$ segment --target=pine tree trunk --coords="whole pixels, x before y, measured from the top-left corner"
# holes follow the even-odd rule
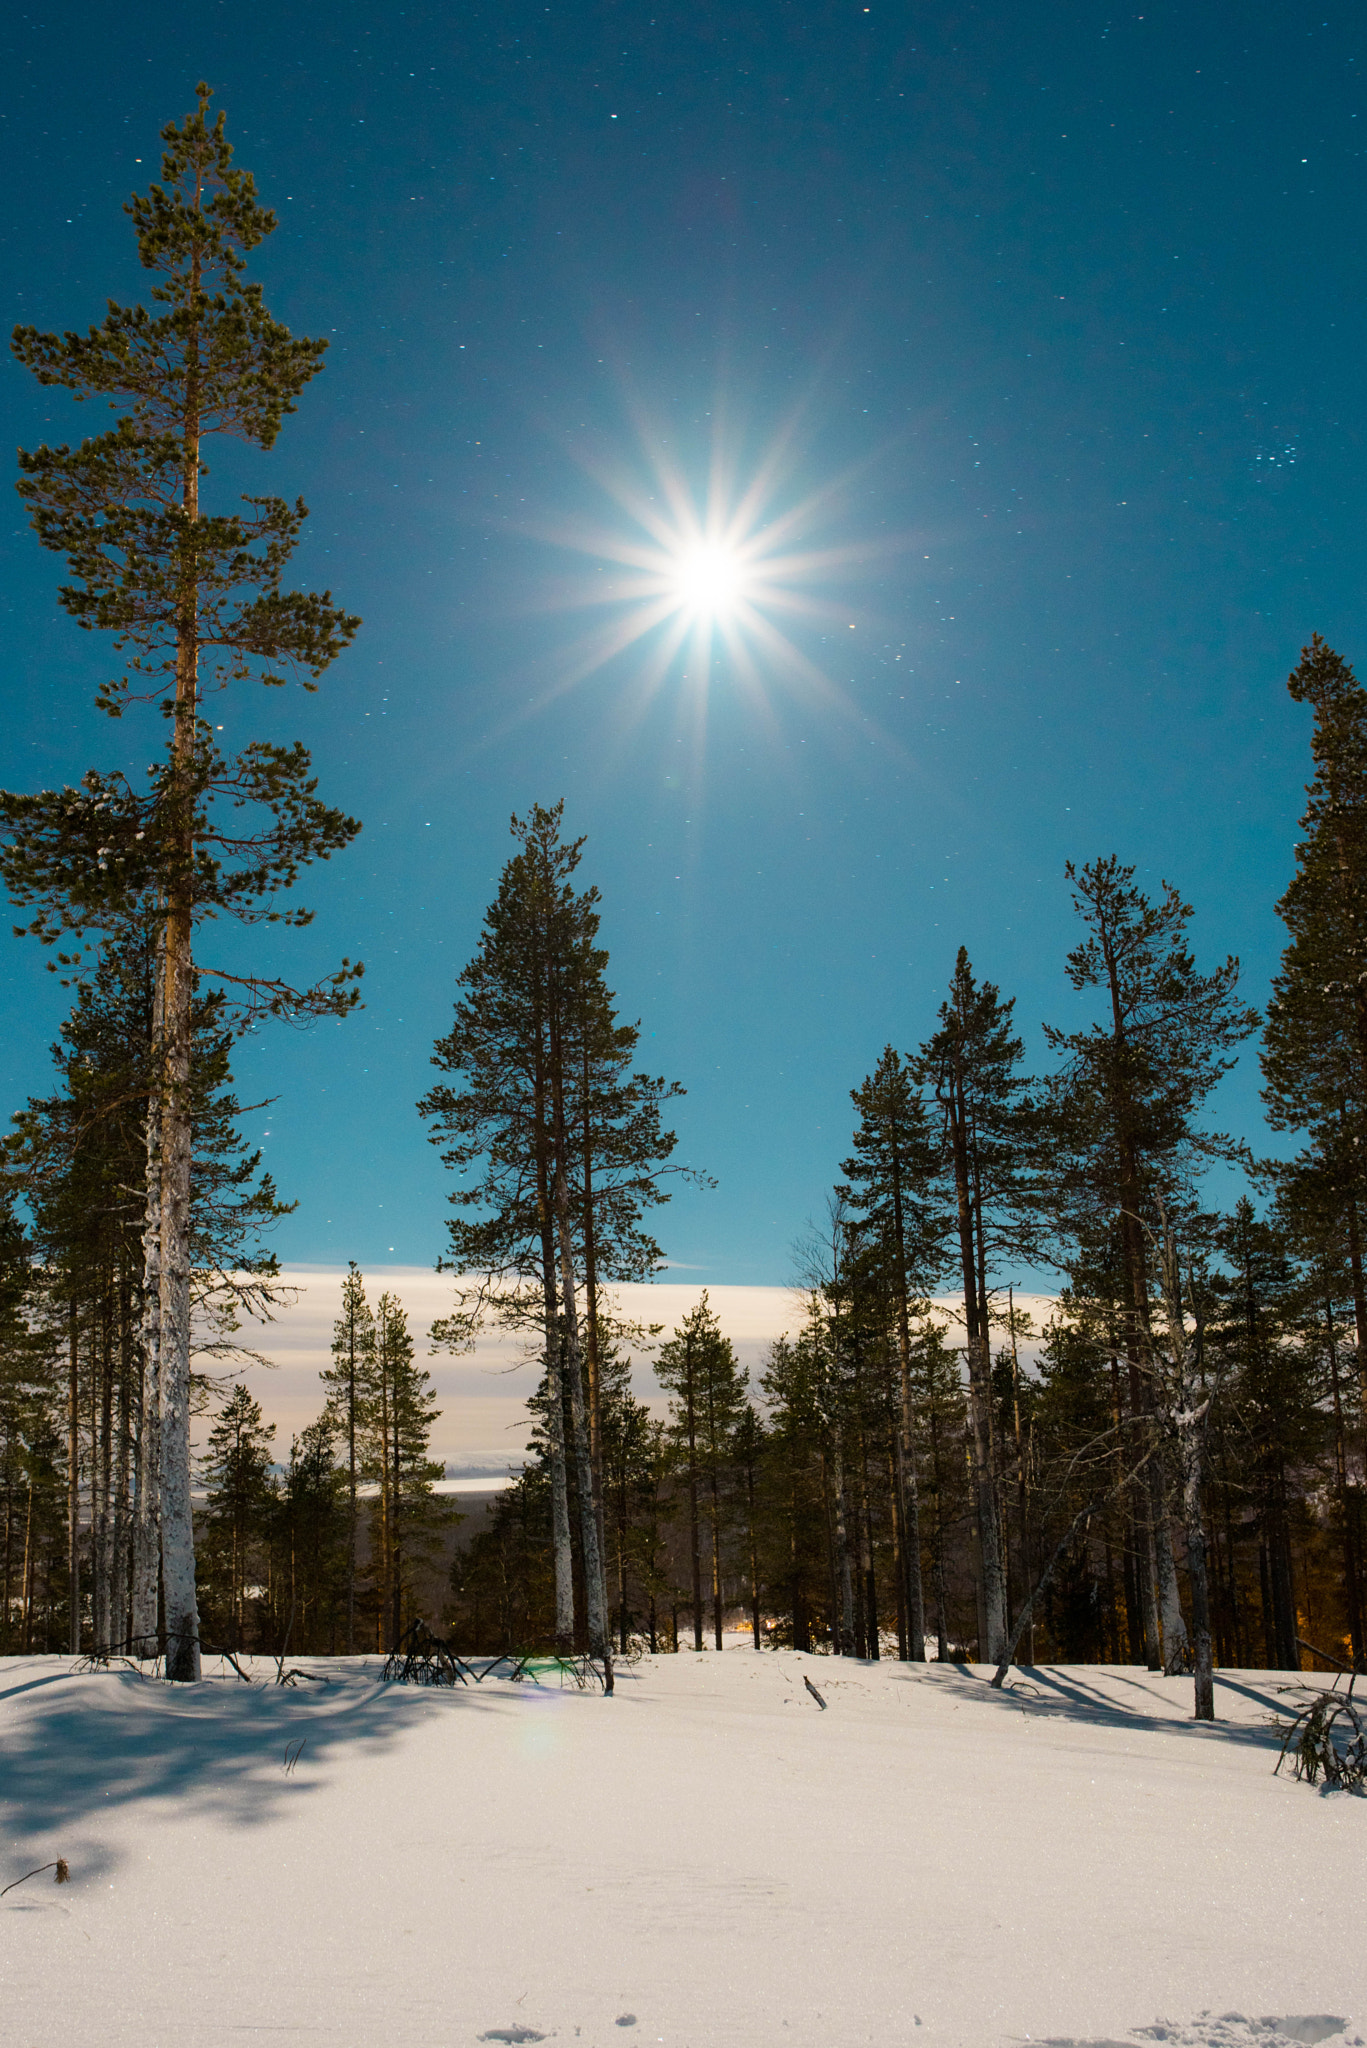
[[[980,1333],[969,1344],[969,1402],[973,1439],[973,1458],[985,1637],[984,1660],[996,1664],[1005,1648],[1007,1629],[1005,1586],[1002,1565],[1000,1528],[993,1471],[990,1414],[990,1337]]]
[[[839,1655],[851,1655],[853,1650],[853,1590],[847,1528],[846,1496],[841,1435],[837,1425],[832,1431],[832,1485],[835,1522],[835,1552],[838,1577],[838,1633]]]
[[[69,1650],[72,1655],[79,1654],[81,1646],[81,1583],[79,1537],[79,1320],[77,1303],[73,1295],[69,1311],[68,1347],[68,1480],[67,1525],[69,1624]]]
[[[721,1548],[721,1523],[715,1445],[711,1454],[710,1485],[710,1515],[712,1546],[712,1582],[714,1637],[716,1652],[723,1651],[723,1626]]]
[[[160,1394],[161,1398],[161,1523],[167,1678],[188,1683],[200,1678],[199,1624],[196,1597],[190,1461],[190,1220],[192,1128],[191,1069],[194,817],[193,781],[198,719],[198,576],[194,529],[199,519],[200,416],[198,337],[192,328],[186,343],[186,378],[182,444],[182,506],[187,532],[177,630],[176,686],[170,781],[169,843],[171,870],[168,884],[164,973],[165,1084],[162,1097]],[[190,304],[198,316],[200,261],[197,252],[191,264]]]
[[[22,1650],[26,1654],[30,1651],[33,1567],[33,1480],[30,1473],[27,1490],[23,1575]]]
[[[115,1634],[112,1597],[113,1583],[113,1477],[115,1366],[112,1324],[111,1276],[105,1277],[102,1313],[102,1353],[99,1386],[99,1451],[95,1464],[99,1480],[99,1500],[96,1527],[94,1592],[97,1617],[95,1632],[97,1643],[107,1652],[114,1646]]]
[[[114,1622],[114,1639],[126,1655],[130,1647],[130,1600],[131,1529],[130,1522],[131,1436],[130,1398],[132,1393],[135,1348],[132,1341],[131,1310],[126,1281],[121,1286],[120,1343],[120,1368],[117,1414],[117,1460],[115,1480],[111,1606]]]
[[[167,1087],[164,1109],[160,1231],[161,1247],[160,1397],[162,1570],[165,1604],[167,1678],[192,1683],[200,1678],[199,1624],[196,1597],[190,1461],[190,1264],[189,1225],[191,1146],[189,1037],[191,998],[190,928],[188,908],[175,908],[168,922],[166,981]]]
[[[747,1528],[750,1574],[752,1645],[757,1652],[761,1649],[760,1603],[756,1524],[756,1493],[754,1468],[752,1463],[747,1469],[747,1499],[748,1507]]]
[[[979,1260],[976,1239],[967,1132],[967,1112],[961,1076],[956,1072],[951,1095],[950,1120],[967,1344],[969,1408],[973,1448],[973,1476],[977,1528],[982,1614],[980,1657],[996,1665],[1005,1651],[1007,1635],[1006,1601],[992,1452],[990,1335],[979,1319]]]
[[[541,1242],[543,1312],[546,1342],[546,1415],[551,1473],[552,1533],[555,1591],[555,1645],[558,1654],[568,1655],[574,1642],[574,1585],[564,1425],[565,1409],[564,1367],[551,1198],[546,1084],[544,1072],[544,1019],[538,1014],[534,1024],[538,1049],[534,1086],[537,1141],[536,1163]]]
[[[564,1335],[564,1366],[568,1381],[569,1402],[575,1454],[577,1490],[579,1498],[587,1628],[591,1655],[603,1657],[611,1653],[607,1628],[606,1593],[581,1360],[572,1258],[568,1188],[562,1167],[557,1169],[556,1202],[560,1241],[561,1312]]]
[[[916,1421],[911,1377],[909,1312],[906,1281],[906,1256],[900,1161],[894,1149],[893,1172],[894,1230],[898,1266],[896,1296],[901,1430],[896,1435],[896,1471],[901,1540],[901,1606],[905,1609],[906,1659],[915,1662],[924,1661],[925,1617],[920,1548],[919,1490],[916,1463]]]
[[[703,1607],[701,1573],[695,1393],[692,1370],[692,1336],[685,1335],[685,1395],[689,1461],[689,1495],[692,1605],[695,1653],[701,1653],[703,1646]]]
[[[146,1177],[141,1342],[141,1381],[138,1408],[136,1506],[133,1545],[132,1633],[136,1654],[147,1655],[156,1645],[160,1535],[160,1336],[161,1314],[160,1253],[161,1190],[160,1185],[164,1039],[162,1020],[164,972],[164,926],[159,933],[154,989],[150,1076],[146,1123]]]
[[[1355,1668],[1361,1667],[1364,1659],[1363,1620],[1354,1503],[1349,1487],[1346,1436],[1332,1305],[1325,1302],[1326,1330],[1335,1430],[1335,1463],[1342,1531],[1344,1580],[1352,1656]]]

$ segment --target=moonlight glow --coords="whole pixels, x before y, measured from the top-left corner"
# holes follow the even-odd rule
[[[803,478],[795,422],[747,461],[739,438],[717,421],[710,450],[698,450],[703,477],[689,477],[673,452],[676,436],[655,431],[638,412],[636,458],[577,456],[608,502],[604,514],[541,526],[540,537],[577,554],[586,566],[553,585],[543,579],[540,599],[549,609],[591,612],[595,622],[564,655],[556,681],[532,706],[624,661],[636,716],[667,688],[697,712],[718,688],[746,698],[767,721],[783,696],[819,702],[848,719],[853,707],[825,664],[833,643],[857,629],[844,587],[905,542],[830,544],[831,530],[844,522],[851,476],[814,486]]]
[[[720,619],[733,613],[738,599],[745,595],[746,575],[744,562],[737,551],[723,543],[705,541],[686,547],[680,555],[674,571],[681,607],[695,613]]]

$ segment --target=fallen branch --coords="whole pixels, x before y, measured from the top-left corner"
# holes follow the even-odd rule
[[[243,1671],[234,1653],[227,1649],[217,1649],[201,1639],[201,1650],[211,1655],[217,1656],[229,1662],[238,1677],[250,1686],[253,1682],[248,1674]]]
[[[804,1674],[803,1681],[806,1688],[822,1710],[826,1710],[828,1704],[820,1692],[814,1685],[808,1676]]]
[[[1278,1774],[1294,1741],[1294,1775],[1313,1786],[1322,1774],[1327,1789],[1341,1789],[1361,1793],[1367,1788],[1367,1731],[1352,1699],[1352,1682],[1347,1692],[1341,1695],[1335,1691],[1323,1692],[1294,1717],[1285,1736],[1274,1775]],[[1341,1751],[1334,1738],[1335,1723],[1342,1722],[1352,1731]]]
[[[1357,1668],[1314,1645],[1298,1637],[1296,1641],[1299,1648],[1303,1649],[1320,1658],[1327,1664],[1342,1672],[1355,1673]]]

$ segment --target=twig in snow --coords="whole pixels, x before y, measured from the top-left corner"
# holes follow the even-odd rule
[[[805,1673],[802,1680],[808,1691],[823,1711],[827,1709],[827,1703],[820,1692],[814,1685],[809,1677]]]
[[[209,1654],[216,1655],[230,1663],[237,1676],[245,1683],[251,1685],[252,1681],[249,1675],[243,1671],[234,1653],[227,1649],[215,1649],[201,1638],[201,1648]]]
[[[55,1871],[55,1883],[62,1884],[68,1882],[70,1877],[69,1866],[65,1859],[59,1858],[52,1862],[38,1867],[0,1890],[0,1897],[4,1896],[8,1891],[49,1869]]]
[[[301,1757],[307,1738],[301,1736],[297,1742],[288,1745],[285,1754],[284,1775],[292,1775]]]

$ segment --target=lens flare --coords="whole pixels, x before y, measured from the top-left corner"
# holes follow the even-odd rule
[[[554,671],[512,716],[519,723],[601,671],[614,671],[624,686],[612,730],[617,744],[666,692],[680,717],[703,732],[709,699],[722,690],[743,702],[775,738],[784,703],[820,707],[867,738],[870,720],[828,668],[828,655],[851,629],[851,587],[907,550],[906,538],[833,539],[848,523],[856,485],[877,457],[812,484],[812,455],[800,445],[800,415],[760,444],[715,411],[707,443],[681,450],[677,428],[628,406],[633,432],[615,443],[569,449],[577,466],[601,496],[596,515],[582,501],[575,516],[519,520],[523,533],[579,558],[582,567],[538,577],[537,610],[588,615],[589,624],[556,653]]]

